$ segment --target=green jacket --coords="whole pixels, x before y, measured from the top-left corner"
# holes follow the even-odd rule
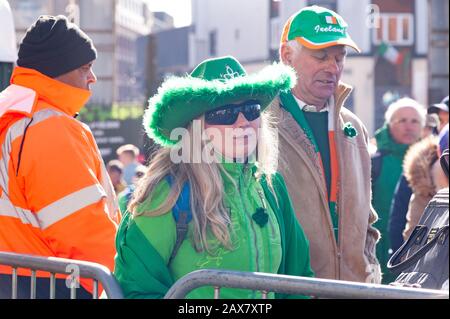
[[[132,219],[130,214],[126,213],[119,227],[116,239],[117,252],[114,273],[122,288],[126,298],[162,298],[175,281],[187,274],[198,269],[223,269],[240,271],[276,273],[298,276],[314,276],[310,266],[309,243],[295,217],[283,178],[277,174],[273,176],[273,185],[277,200],[269,194],[265,180],[258,182],[253,175],[254,168],[248,165],[232,163],[223,165],[227,172],[231,175],[238,187],[238,190],[229,179],[223,176],[225,189],[224,204],[230,209],[231,217],[233,250],[226,250],[211,234],[209,242],[217,245],[212,256],[205,252],[196,252],[191,241],[194,222],[190,222],[187,236],[169,267],[167,265],[176,241],[176,223],[171,212],[155,217],[142,216]],[[169,184],[164,180],[155,188],[152,202],[143,202],[138,210],[144,211],[159,206],[166,198],[171,190]],[[222,288],[220,298],[260,298],[262,294],[254,291]],[[213,287],[204,287],[194,290],[188,294],[187,298],[213,298]],[[269,218],[265,225],[259,226],[252,217],[257,208],[265,208]],[[269,298],[300,297],[277,295],[270,293]],[[278,207],[276,201],[278,201],[279,208],[272,211],[272,207]]]
[[[378,214],[379,220],[373,225],[381,232],[381,238],[377,245],[377,257],[381,266],[383,274],[383,283],[387,283],[391,282],[395,279],[390,273],[387,268],[387,263],[390,257],[389,251],[390,247],[389,232],[388,228],[389,220],[389,215],[391,204],[394,194],[395,188],[402,172],[402,162],[409,145],[396,143],[391,137],[387,124],[386,124],[376,132],[375,136],[377,143],[377,151],[382,152],[381,165],[381,169],[378,178],[373,182],[372,189],[373,195],[372,200],[373,206]]]

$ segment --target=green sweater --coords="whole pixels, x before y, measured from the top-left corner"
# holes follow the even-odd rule
[[[325,175],[327,190],[328,194],[330,194],[331,177],[330,156],[330,149],[328,135],[328,112],[303,112],[304,115],[312,131],[320,152]]]
[[[229,250],[220,245],[210,233],[209,240],[216,248],[211,255],[206,252],[196,252],[191,241],[194,222],[189,223],[189,231],[177,254],[168,268],[167,264],[176,241],[176,224],[171,212],[155,217],[142,216],[132,219],[130,214],[126,213],[119,227],[116,239],[115,275],[127,298],[162,298],[174,282],[186,274],[199,269],[222,269],[242,271],[275,273],[302,276],[314,276],[310,266],[309,244],[294,214],[284,181],[278,174],[273,177],[273,183],[279,207],[264,180],[259,183],[253,175],[254,168],[247,164],[222,164],[239,188],[224,177],[225,194],[224,199],[225,206],[230,209],[231,216],[233,249]],[[156,187],[152,196],[153,200],[143,202],[137,210],[146,211],[160,205],[167,197],[171,188],[165,180]],[[261,298],[261,293],[253,291],[223,288],[221,292],[221,298]],[[188,294],[187,298],[213,298],[213,287],[202,287],[194,290]],[[251,218],[257,208],[265,208],[269,218],[267,224],[261,227]],[[281,295],[276,296],[272,293],[269,297],[289,297]]]
[[[331,184],[331,169],[330,150],[330,146],[328,134],[328,112],[303,112],[304,115],[312,131],[320,152],[322,161],[322,165],[324,170],[327,190],[328,196],[328,200],[330,200]],[[339,222],[337,214],[331,212],[331,217],[333,225],[334,233],[336,241],[339,239],[338,234]]]

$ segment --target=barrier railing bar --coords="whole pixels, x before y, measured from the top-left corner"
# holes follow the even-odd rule
[[[55,299],[56,293],[55,289],[56,285],[56,280],[55,273],[51,273],[50,278],[50,299]]]
[[[195,271],[179,279],[169,290],[164,298],[173,299],[180,299],[185,297],[187,293],[199,287],[206,286],[218,286],[230,288],[237,288],[253,290],[262,290],[285,294],[291,294],[313,296],[325,298],[329,298],[384,299],[388,298],[397,299],[430,299],[428,298],[449,299],[449,291],[400,287],[384,285],[314,278],[281,275],[261,273],[251,273],[221,270],[201,270]]]
[[[14,267],[13,269],[12,276],[12,299],[17,299],[17,289],[18,282],[17,275],[17,268]]]
[[[34,270],[31,270],[31,286],[30,299],[35,299],[36,297],[36,270],[32,269]]]
[[[74,265],[78,267],[79,271],[78,275],[82,278],[90,278],[95,279],[102,283],[107,296],[112,299],[122,299],[123,297],[122,290],[108,268],[102,265],[85,261],[74,260],[61,258],[51,257],[46,258],[42,257],[4,252],[0,252],[0,264],[18,268],[25,268],[42,270],[50,273],[67,274],[66,269],[67,265]]]
[[[98,299],[98,281],[96,280],[94,280],[93,291],[93,299]]]

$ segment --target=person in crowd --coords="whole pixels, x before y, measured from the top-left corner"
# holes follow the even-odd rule
[[[377,220],[377,216],[371,205],[370,164],[368,149],[368,134],[364,125],[354,114],[344,107],[344,103],[353,88],[340,81],[347,53],[347,47],[360,51],[347,32],[348,25],[342,17],[330,10],[317,6],[310,6],[302,9],[290,17],[284,26],[280,48],[280,56],[282,63],[294,67],[297,77],[296,85],[288,92],[282,93],[272,106],[279,133],[280,170],[285,178],[297,218],[304,229],[311,246],[311,265],[317,277],[324,278],[379,283],[381,279],[375,248],[380,233],[371,225]]]
[[[276,173],[276,145],[272,139],[274,134],[264,112],[279,91],[289,89],[295,80],[294,71],[283,65],[269,66],[257,74],[249,75],[235,58],[228,56],[203,61],[188,76],[168,78],[160,87],[157,95],[151,98],[144,119],[147,134],[161,147],[150,162],[146,175],[140,181],[118,231],[116,240],[117,254],[114,273],[124,292],[126,298],[162,298],[177,279],[193,271],[206,268],[305,276],[314,275],[310,267],[309,244],[295,216],[282,176]],[[220,298],[260,298],[262,292],[222,288]],[[202,287],[189,292],[187,298],[214,298],[214,287]],[[285,296],[269,293],[268,298]]]
[[[402,173],[402,162],[408,147],[416,142],[420,139],[425,122],[426,112],[425,108],[415,100],[408,98],[402,98],[390,104],[385,114],[385,124],[375,132],[375,136],[377,143],[377,151],[372,157],[372,188],[373,194],[372,201],[373,205],[379,216],[379,220],[375,226],[381,231],[381,239],[377,247],[377,256],[381,264],[383,273],[383,283],[387,283],[391,282],[395,279],[387,268],[387,263],[392,253],[388,229],[390,209],[396,186]]]
[[[136,169],[135,175],[133,178],[133,184],[129,185],[120,193],[118,197],[119,203],[119,207],[122,213],[125,213],[127,209],[129,203],[131,199],[135,189],[138,183],[145,174],[147,169],[147,167],[143,165],[139,165]]]
[[[123,178],[127,185],[131,185],[133,182],[133,178],[136,172],[136,169],[140,164],[137,159],[138,159],[140,153],[139,148],[134,145],[130,144],[125,144],[127,145],[123,145],[117,149],[116,153],[120,162],[122,162],[123,166]]]
[[[441,151],[440,155],[442,155],[442,153],[444,150],[449,148],[449,124],[447,123],[442,129],[439,134],[439,150]]]
[[[389,226],[388,224],[389,239],[391,243],[391,248],[394,253],[403,243],[403,233],[406,223],[406,213],[408,212],[409,202],[412,194],[412,190],[407,181],[403,170],[403,172],[395,188],[390,210],[389,211]],[[422,139],[426,138],[429,136],[437,136],[439,133],[439,117],[435,114],[427,114],[425,124],[425,126],[422,131]]]
[[[428,108],[427,112],[430,114],[437,114],[439,118],[440,122],[439,132],[441,131],[443,127],[449,123],[449,96],[446,96],[440,103],[436,104],[434,104]]]
[[[406,223],[406,217],[408,210],[410,199],[412,194],[412,190],[404,174],[404,169],[395,189],[390,209],[389,215],[388,234],[389,232],[390,247],[393,253],[400,248],[404,241],[403,238],[403,233]],[[426,118],[426,122],[421,135],[423,139],[429,136],[437,136],[439,128],[439,119],[437,114],[427,114]]]
[[[448,187],[448,180],[443,171],[440,165],[439,159],[440,155],[439,146],[439,142],[437,137],[429,137],[411,146],[405,156],[403,167],[405,176],[413,192],[409,204],[408,211],[406,217],[407,222],[403,234],[404,241],[408,238],[420,219],[425,208],[429,202],[438,191],[443,188]]]
[[[112,183],[114,190],[116,194],[117,195],[123,191],[124,191],[127,186],[124,181],[123,178],[123,163],[118,160],[112,160],[107,163],[107,171]]]
[[[0,156],[0,251],[49,257],[59,257],[96,262],[113,269],[115,251],[114,240],[120,215],[113,188],[92,133],[87,126],[79,122],[75,117],[91,96],[90,87],[97,80],[91,68],[98,54],[90,38],[76,25],[70,22],[63,16],[41,16],[27,31],[19,47],[17,65],[12,74],[10,86],[0,93],[0,142],[2,149]],[[11,267],[0,266],[0,298],[11,298]],[[30,298],[30,270],[18,269],[18,298]],[[49,298],[49,273],[37,272],[36,298]],[[77,293],[78,298],[92,298],[93,280],[82,280]],[[56,278],[56,298],[70,298],[70,292],[64,278]]]
[[[424,128],[423,128],[421,137],[422,139],[432,135],[437,136],[439,135],[439,132],[441,128],[440,123],[440,121],[438,115],[433,113],[434,114],[427,114],[426,116],[426,120]]]

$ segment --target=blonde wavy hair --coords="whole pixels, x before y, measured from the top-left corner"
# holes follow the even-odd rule
[[[199,163],[189,162],[173,163],[170,156],[172,149],[169,147],[163,147],[157,151],[150,163],[146,174],[140,181],[129,204],[128,209],[134,218],[138,216],[159,216],[170,212],[179,197],[184,183],[189,182],[191,193],[190,201],[194,231],[192,241],[197,252],[206,250],[208,253],[212,253],[216,247],[211,247],[211,243],[207,239],[208,233],[212,233],[222,245],[228,249],[232,249],[232,232],[230,215],[223,202],[225,189],[222,174],[234,183],[233,179],[226,172],[221,164],[214,161],[210,163],[203,162]],[[260,179],[263,175],[267,176],[268,185],[272,187],[270,176],[276,172],[278,161],[278,136],[274,120],[267,110],[261,114],[261,123],[257,148],[256,178]],[[138,210],[139,205],[145,201],[150,199],[154,190],[168,174],[173,177],[170,193],[164,202],[158,207],[150,211],[144,211]],[[193,136],[192,121],[186,131]],[[202,140],[201,145],[203,150],[207,142]]]

